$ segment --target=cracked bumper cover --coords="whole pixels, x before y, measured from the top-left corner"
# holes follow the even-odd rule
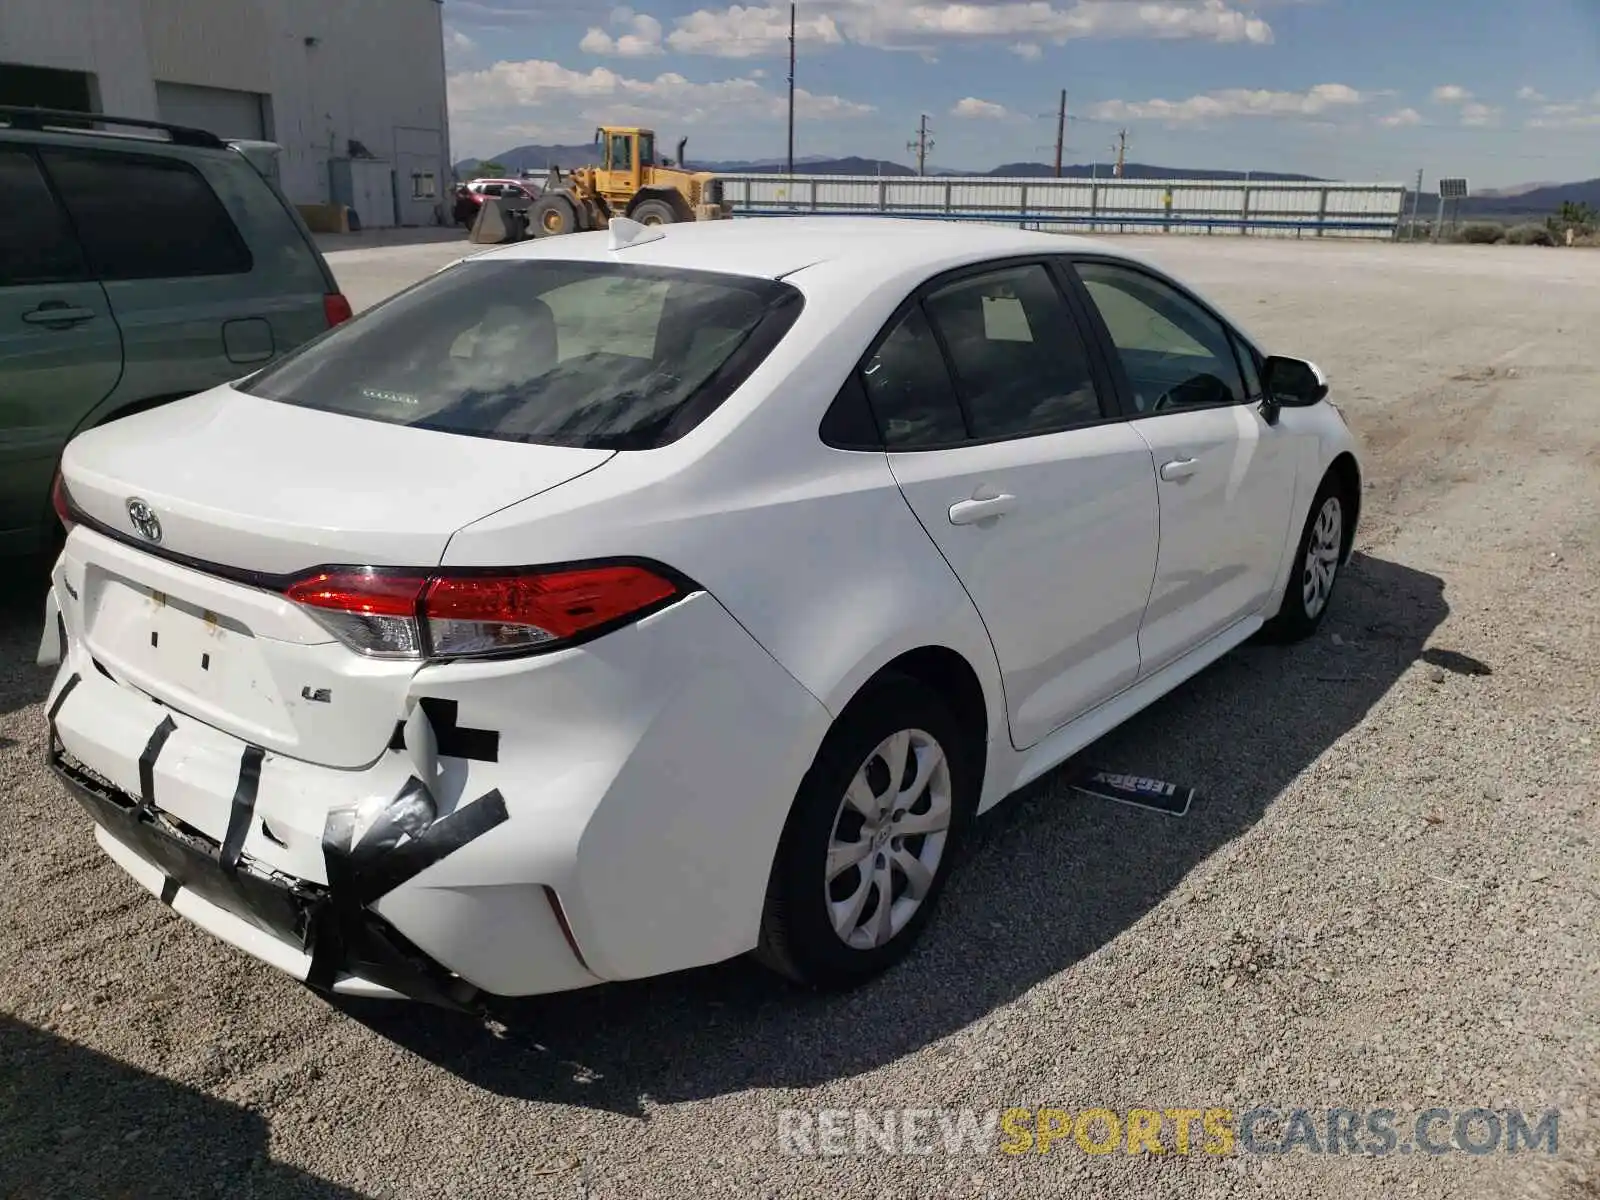
[[[56,742],[47,756],[50,769],[95,822],[102,846],[142,884],[172,906],[187,893],[186,915],[208,929],[219,923],[232,928],[212,930],[325,991],[359,995],[402,996],[451,1007],[469,1007],[482,993],[424,955],[385,920],[357,903],[343,903],[330,887],[255,871],[248,864],[232,872],[224,868],[223,846],[199,832],[175,824],[75,763]],[[273,954],[270,946],[240,930],[240,923],[282,946],[289,953]],[[327,967],[324,981],[314,979],[319,961]],[[336,958],[327,958],[328,948],[335,948]]]
[[[66,604],[60,668],[47,710],[55,772],[97,824],[100,847],[143,886],[214,936],[313,986],[347,994],[429,996],[469,987],[491,997],[543,994],[690,968],[736,956],[755,946],[771,861],[792,797],[830,722],[827,712],[708,595],[700,593],[598,643],[540,657],[425,666],[411,685],[415,703],[376,760],[361,769],[330,767],[270,750],[252,763],[252,744],[112,678],[85,641],[81,605]],[[706,754],[695,748],[721,745],[738,728],[738,752]]]

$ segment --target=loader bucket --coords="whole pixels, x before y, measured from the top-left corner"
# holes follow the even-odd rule
[[[472,226],[470,241],[476,244],[492,245],[516,242],[529,238],[526,205],[515,208],[511,207],[512,202],[504,197],[486,197]]]

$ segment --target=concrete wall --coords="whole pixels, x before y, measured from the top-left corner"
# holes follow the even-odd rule
[[[0,72],[8,62],[93,73],[100,111],[134,117],[158,118],[155,81],[256,92],[268,97],[268,137],[284,146],[281,183],[292,201],[310,203],[330,200],[330,159],[347,157],[351,138],[395,167],[400,222],[430,224],[444,208],[450,161],[440,0],[0,0]],[[436,197],[412,200],[413,174],[433,174]]]

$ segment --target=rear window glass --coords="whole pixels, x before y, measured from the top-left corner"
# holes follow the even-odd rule
[[[391,423],[503,440],[610,449],[647,449],[680,437],[734,390],[786,332],[801,308],[800,293],[785,283],[727,275],[625,264],[536,260],[462,262],[334,330],[249,380],[241,391],[301,406]]]
[[[250,272],[252,257],[222,204],[203,177],[189,164],[173,159],[45,147],[39,152],[71,216],[92,266],[100,279],[108,281],[175,278]]]

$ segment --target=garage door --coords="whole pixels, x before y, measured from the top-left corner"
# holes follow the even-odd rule
[[[192,85],[156,82],[158,112],[161,120],[207,130],[223,138],[266,139],[268,135],[267,122],[268,99],[257,93]]]

